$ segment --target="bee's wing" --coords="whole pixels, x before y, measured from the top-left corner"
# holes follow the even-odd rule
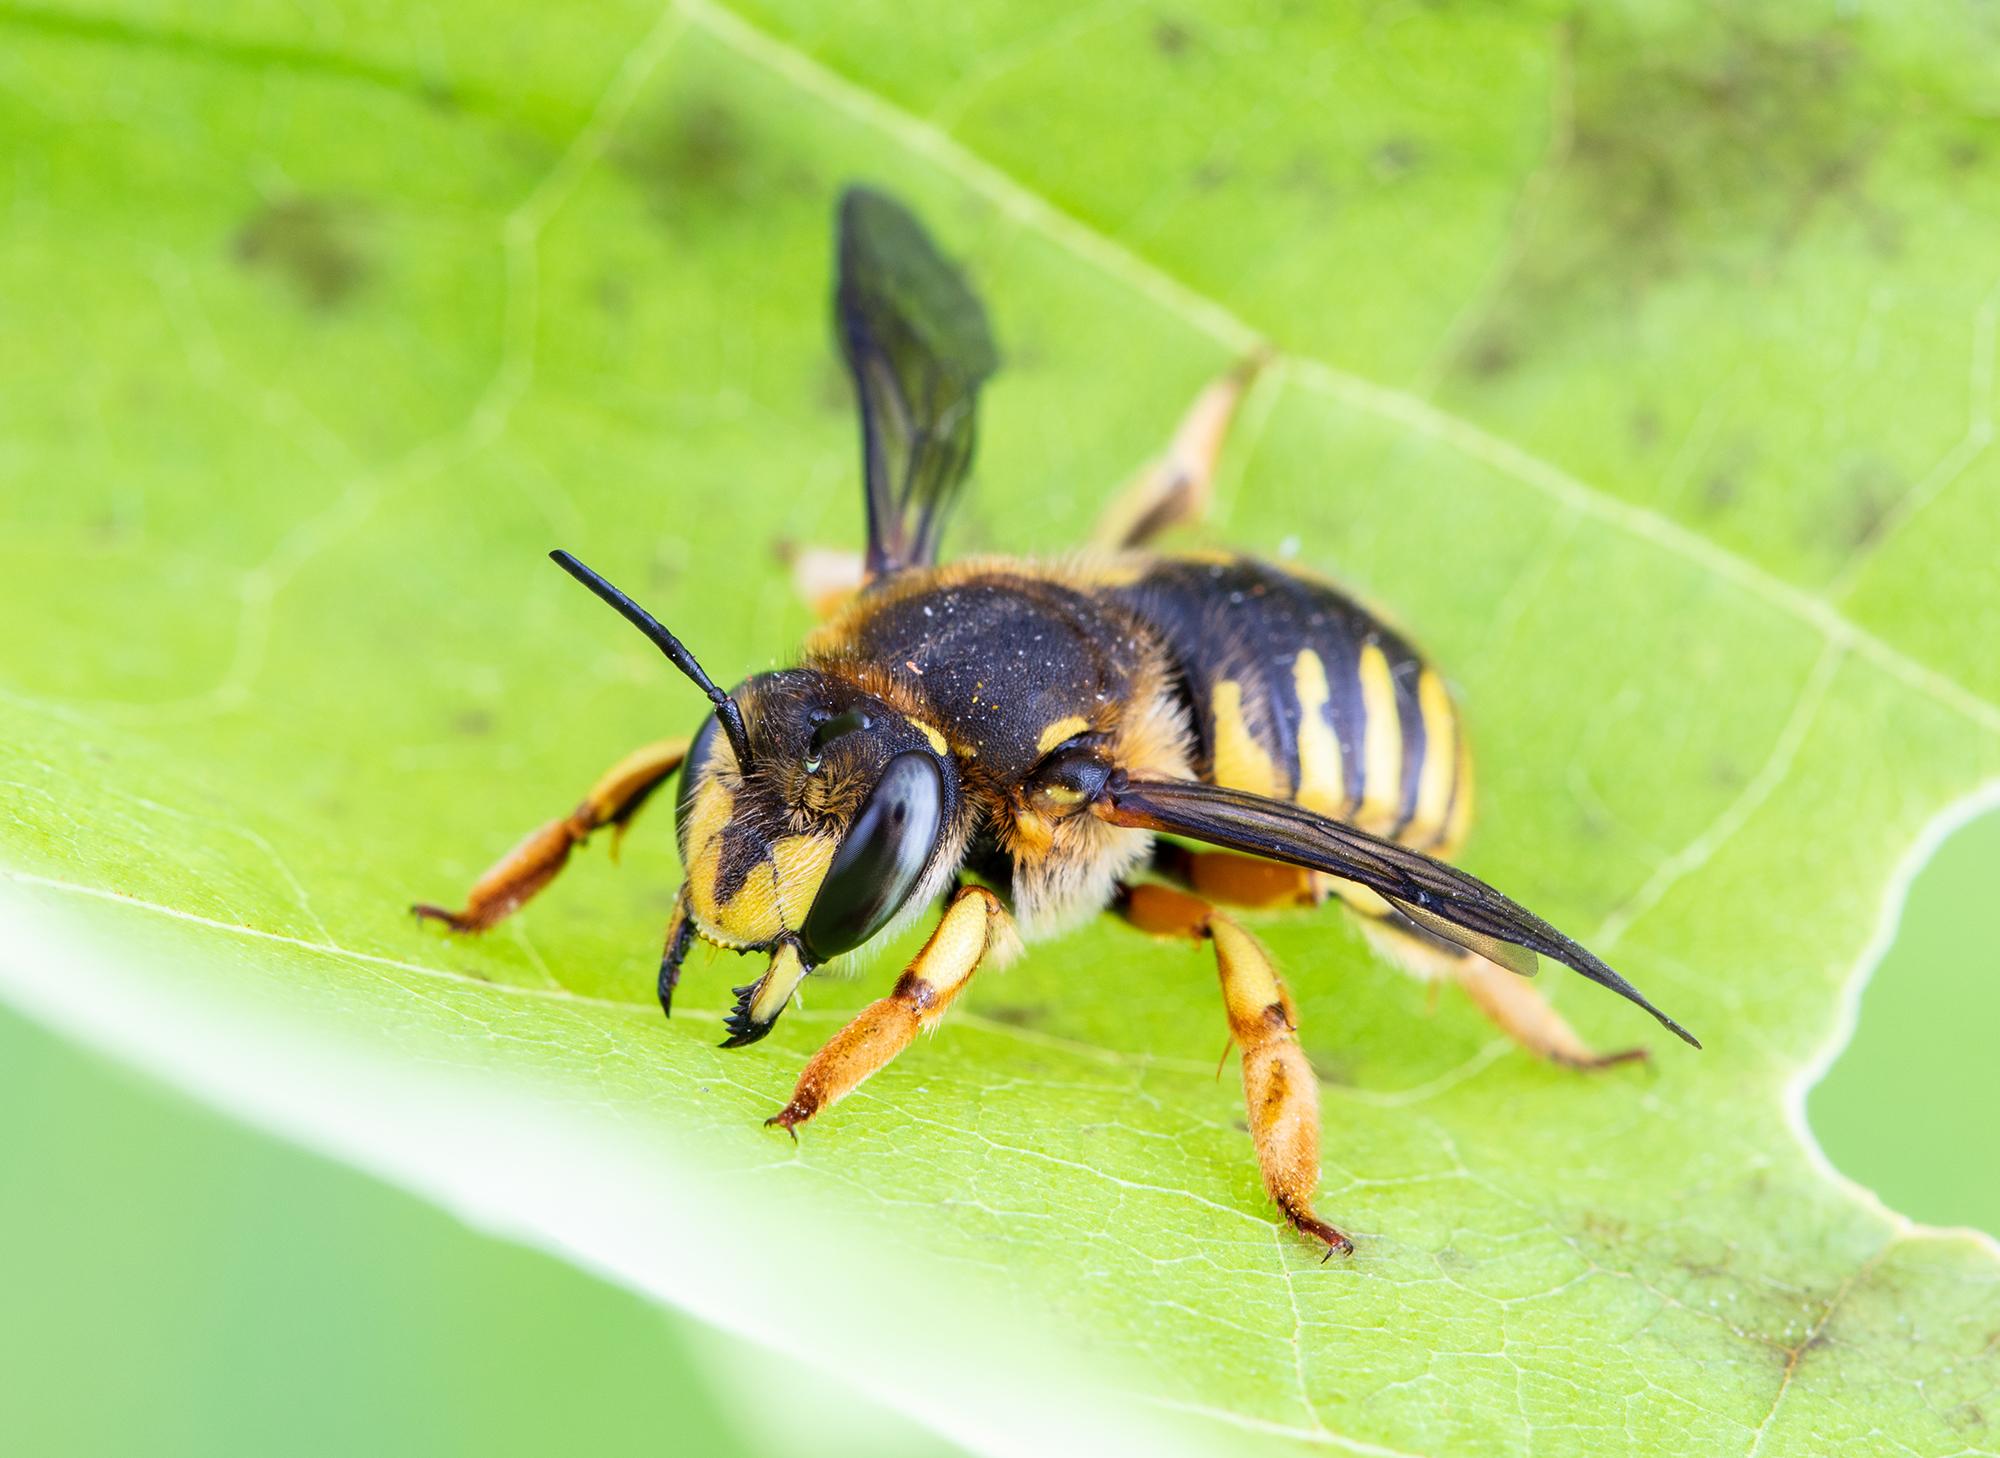
[[[1686,1042],[1699,1048],[1698,1039],[1647,1000],[1635,987],[1569,937],[1471,875],[1448,864],[1286,802],[1192,781],[1136,781],[1113,775],[1095,809],[1111,823],[1152,830],[1327,873],[1372,888],[1428,931],[1519,971],[1532,970],[1532,953],[1549,956],[1640,1006]]]
[[[968,471],[974,450],[978,390],[999,363],[984,310],[962,273],[942,256],[915,217],[898,202],[877,191],[858,187],[847,190],[840,203],[835,322],[845,359],[856,383],[861,408],[868,528],[867,569],[871,577],[935,561],[939,532]]]

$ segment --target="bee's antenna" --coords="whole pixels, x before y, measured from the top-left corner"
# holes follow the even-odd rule
[[[740,769],[747,771],[750,765],[750,746],[742,714],[734,700],[718,688],[678,638],[636,602],[568,552],[556,549],[549,554],[553,561],[633,624],[685,675],[706,693],[735,753]]]

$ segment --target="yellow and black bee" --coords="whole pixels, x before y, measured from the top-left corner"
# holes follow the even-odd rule
[[[621,831],[654,790],[679,769],[678,839],[685,872],[660,965],[659,998],[667,1012],[690,940],[770,957],[762,976],[739,990],[725,1047],[765,1036],[805,977],[946,898],[942,919],[888,996],[862,1011],[809,1061],[775,1123],[793,1131],[876,1072],[944,1014],[982,962],[1110,907],[1145,930],[1212,942],[1265,1188],[1294,1227],[1344,1252],[1349,1239],[1317,1216],[1318,1089],[1298,1042],[1293,1002],[1269,957],[1214,901],[1260,905],[1342,898],[1378,943],[1419,975],[1454,980],[1521,1046],[1562,1063],[1596,1067],[1637,1054],[1594,1055],[1523,979],[1542,953],[1636,1003],[1692,1045],[1697,1041],[1585,948],[1446,860],[1462,844],[1473,806],[1470,761],[1458,711],[1437,672],[1400,636],[1334,587],[1289,568],[1230,554],[1141,551],[1161,530],[1200,515],[1221,442],[1255,362],[1209,387],[1161,459],[1112,505],[1093,553],[1051,563],[991,558],[939,565],[938,538],[973,460],[977,395],[998,362],[981,302],[904,207],[875,191],[853,189],[839,204],[835,321],[860,402],[868,545],[848,584],[811,583],[830,611],[794,668],[754,676],[725,695],[662,624],[566,552],[554,559],[647,635],[713,702],[697,735],[642,748],[606,774],[571,815],[537,830],[476,883],[463,909],[414,908],[463,932],[487,928],[541,889],[594,830]]]

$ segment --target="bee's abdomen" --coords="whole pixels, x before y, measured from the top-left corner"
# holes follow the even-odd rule
[[[1250,558],[1159,558],[1137,577],[1109,590],[1155,630],[1172,654],[1198,739],[1199,771],[1213,783],[1286,799],[1416,847],[1448,856],[1461,842],[1471,816],[1471,769],[1458,712],[1438,673],[1402,638],[1337,589]]]

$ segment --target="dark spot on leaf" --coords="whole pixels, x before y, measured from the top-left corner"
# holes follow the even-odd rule
[[[327,197],[300,196],[267,205],[249,218],[237,231],[233,247],[235,257],[246,268],[269,271],[312,308],[329,311],[347,299],[365,280],[370,269],[358,237],[360,217],[356,207]]]
[[[1556,160],[1553,189],[1534,221],[1533,233],[1483,329],[1510,328],[1516,354],[1533,356],[1544,337],[1568,329],[1604,329],[1633,316],[1633,302],[1653,288],[1691,274],[1717,277],[1736,289],[1768,286],[1803,244],[1833,232],[1882,254],[1900,248],[1902,224],[1870,196],[1871,168],[1893,149],[1910,113],[1901,89],[1871,65],[1846,24],[1835,19],[1810,28],[1764,20],[1748,10],[1680,23],[1633,23],[1600,8],[1583,10],[1571,26],[1576,79],[1570,144]],[[1456,366],[1470,374],[1479,367],[1462,354]]]
[[[1973,137],[1953,138],[1944,148],[1944,157],[1948,166],[1957,171],[1967,171],[1979,167],[1985,160],[1986,149],[1983,140]]]
[[[1387,181],[1399,179],[1421,166],[1424,155],[1421,145],[1413,139],[1405,137],[1394,137],[1385,140],[1375,148],[1370,157],[1371,168],[1380,179]]]
[[[1585,1211],[1581,1222],[1584,1233],[1595,1239],[1608,1243],[1618,1243],[1624,1240],[1629,1229],[1628,1222],[1620,1217],[1602,1211]]]
[[[1010,1005],[987,1008],[984,1013],[990,1020],[1012,1027],[1030,1027],[1046,1021],[1049,1009],[1044,1005]]]
[[[1705,473],[1701,479],[1698,503],[1704,511],[1713,514],[1726,510],[1738,501],[1746,480],[1754,479],[1759,453],[1755,440],[1739,435],[1727,437],[1706,453]]]
[[[1600,60],[1579,59],[1579,90],[1572,163],[1601,220],[1596,262],[1643,281],[1677,272],[1708,242],[1707,227],[1763,235],[1775,251],[1787,250],[1831,201],[1856,199],[1885,121],[1857,97],[1857,55],[1848,34],[1834,26],[1806,35],[1767,33],[1739,21],[1665,39],[1663,44],[1598,51]]]
[[[1194,44],[1194,37],[1188,28],[1179,21],[1162,17],[1154,23],[1151,33],[1151,43],[1156,51],[1171,58],[1177,58],[1186,54]]]
[[[1191,183],[1199,191],[1214,191],[1232,180],[1237,173],[1234,164],[1218,159],[1209,159],[1198,166],[1191,176]]]
[[[1649,449],[1658,443],[1661,435],[1661,422],[1658,412],[1650,406],[1642,406],[1633,412],[1630,422],[1630,430],[1636,444],[1643,449]]]
[[[1836,545],[1851,551],[1859,551],[1874,546],[1880,539],[1889,515],[1906,490],[1906,486],[1893,467],[1880,458],[1871,456],[1852,463],[1844,473],[1845,501],[1843,509],[1832,518],[1836,531]]]
[[[465,737],[482,737],[491,733],[495,725],[494,715],[486,709],[471,709],[460,712],[452,720],[452,731]]]
[[[1708,770],[1708,776],[1712,784],[1721,789],[1733,791],[1740,788],[1745,782],[1747,777],[1741,767],[1734,763],[1725,759],[1718,759],[1711,761]]]
[[[1520,352],[1514,337],[1505,331],[1494,329],[1481,332],[1471,343],[1466,356],[1466,365],[1474,375],[1480,378],[1491,378],[1507,373],[1520,362]]]
[[[613,151],[613,162],[643,191],[656,214],[669,217],[694,194],[736,201],[747,192],[753,152],[745,124],[734,109],[713,96],[689,98],[641,128]]]

